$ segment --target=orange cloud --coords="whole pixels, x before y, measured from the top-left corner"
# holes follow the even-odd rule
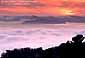
[[[85,2],[85,0],[71,0],[69,1],[76,2]]]
[[[4,3],[2,3],[0,7],[0,11],[2,11],[2,10],[6,12],[6,11],[9,12],[16,13],[20,13],[24,14],[22,13],[26,14],[24,13],[29,14],[39,14],[43,15],[41,14],[50,15],[80,15],[85,16],[85,0],[28,0],[30,1],[26,0],[28,1],[24,0],[11,0],[12,1],[13,2],[9,2],[10,1],[10,0],[8,0],[8,2],[5,2],[3,0]],[[5,3],[5,4],[8,3],[9,5],[8,6],[3,4]],[[16,6],[11,6],[14,5]]]
[[[75,12],[71,9],[61,8],[60,11],[61,15],[75,15]]]

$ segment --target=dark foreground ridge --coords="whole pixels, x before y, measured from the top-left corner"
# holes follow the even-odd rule
[[[33,49],[29,48],[25,48],[10,50],[6,50],[6,53],[2,53],[1,58],[85,58],[85,42],[83,42],[84,38],[83,35],[79,35],[81,34],[77,35],[76,36],[72,38],[72,41],[68,41],[65,43],[63,43],[59,46],[52,48],[51,48],[44,50],[41,48]]]

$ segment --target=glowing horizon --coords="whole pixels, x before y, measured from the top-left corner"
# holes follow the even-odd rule
[[[43,15],[48,15],[61,16],[66,15],[64,16],[70,15],[74,15],[85,16],[85,6],[84,8],[85,4],[85,0],[27,0],[29,1],[23,0],[10,0],[12,1],[8,0],[4,0],[6,1],[1,0],[1,4],[0,9],[1,14],[3,14],[3,11],[5,15],[5,13],[16,14],[28,14]]]

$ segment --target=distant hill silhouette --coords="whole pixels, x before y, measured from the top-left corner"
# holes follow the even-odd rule
[[[61,45],[51,48],[44,50],[42,50],[42,48],[33,49],[29,48],[25,48],[10,50],[6,50],[6,53],[2,53],[2,54],[1,58],[85,58],[85,54],[84,56],[85,52],[85,42],[83,42],[84,38],[83,35],[79,34],[72,38],[72,41],[67,41],[66,43],[62,43]]]
[[[12,16],[6,16],[2,15],[1,17],[0,15],[0,21],[9,22],[7,21],[11,22],[16,21],[23,23],[21,24],[63,24],[67,22],[71,23],[75,22],[73,23],[85,23],[85,17],[83,16],[71,16],[73,15],[67,16],[34,16],[36,15],[28,16],[25,15],[21,16],[23,15],[19,16],[20,15]],[[2,10],[2,12],[3,12],[3,11]],[[5,13],[6,13],[6,12],[5,11]]]

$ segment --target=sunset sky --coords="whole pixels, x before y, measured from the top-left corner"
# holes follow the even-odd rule
[[[28,14],[43,15],[51,15],[55,16],[70,15],[74,15],[85,16],[85,0],[0,0],[0,10],[1,14],[9,14],[7,13],[14,14]]]

